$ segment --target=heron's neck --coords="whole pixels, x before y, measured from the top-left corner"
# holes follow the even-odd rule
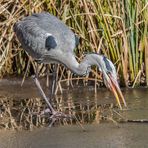
[[[85,75],[89,72],[88,67],[92,66],[93,65],[97,65],[99,68],[99,64],[101,61],[101,56],[97,54],[89,54],[85,56],[83,60],[79,63],[77,61],[75,57],[73,55],[69,61],[62,63],[74,73],[81,76],[81,75]],[[68,56],[67,59],[69,59]]]
[[[63,64],[75,74],[80,76],[85,75],[85,74],[87,70],[88,65],[86,64],[81,63],[83,62],[79,63],[78,62],[74,56],[73,55],[70,59],[70,61],[68,57],[67,58],[68,61],[65,62],[65,59]]]

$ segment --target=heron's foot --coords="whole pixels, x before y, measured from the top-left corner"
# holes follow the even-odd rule
[[[55,119],[53,118],[60,119],[70,119],[74,117],[71,115],[66,114],[62,112],[59,112],[55,111],[50,117],[50,119]]]
[[[51,114],[51,110],[48,108],[42,111],[41,112],[40,114],[41,116],[46,114],[49,113]]]
[[[42,111],[40,115],[44,115],[48,113],[50,114],[49,120],[50,118],[51,122],[49,125],[50,128],[57,120],[64,119],[70,119],[75,118],[71,115],[69,115],[62,112],[55,111],[51,112],[52,111],[48,108],[46,109],[43,111]]]

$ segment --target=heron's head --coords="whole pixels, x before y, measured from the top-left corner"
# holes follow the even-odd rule
[[[117,76],[116,70],[114,64],[108,59],[104,56],[102,56],[102,59],[100,65],[99,63],[99,68],[103,75],[103,79],[104,83],[105,84],[107,88],[111,89],[112,87],[112,81],[118,85]]]
[[[100,55],[96,53],[89,53],[91,54],[86,54],[85,58],[83,60],[79,66],[80,70],[85,74],[89,73],[90,69],[92,65],[96,65],[99,69],[101,72],[103,76],[103,80],[107,88],[109,88],[113,93],[115,97],[120,108],[121,110],[122,108],[121,103],[119,99],[120,98],[126,107],[126,103],[123,96],[118,83],[117,79],[117,75],[115,67],[113,63],[108,59],[105,56],[101,55]]]
[[[126,106],[126,103],[123,96],[120,88],[118,83],[116,70],[114,64],[108,59],[104,56],[101,56],[102,60],[101,58],[101,62],[99,62],[99,68],[103,75],[103,79],[104,83],[106,86],[108,88],[113,92],[114,96],[115,96],[120,108],[122,109],[121,104],[119,98],[119,96],[122,100],[125,106]]]

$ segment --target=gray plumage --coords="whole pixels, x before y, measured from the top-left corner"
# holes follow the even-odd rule
[[[27,51],[29,55],[40,62],[46,63],[55,62],[61,63],[71,70],[73,72],[79,75],[83,75],[87,74],[90,70],[90,66],[92,65],[96,65],[101,69],[105,69],[105,71],[109,71],[112,69],[107,65],[106,67],[106,62],[108,59],[104,61],[103,59],[104,57],[100,55],[94,53],[86,55],[82,62],[79,64],[76,59],[73,51],[76,46],[78,43],[78,39],[74,33],[61,21],[57,18],[49,13],[43,12],[44,13],[34,14],[31,16],[26,17],[22,20],[14,24],[14,31],[17,35],[18,39],[21,43],[22,47]]]
[[[117,81],[117,77],[115,68],[113,64],[110,60],[105,57],[95,53],[89,54],[87,54],[84,58],[81,63],[78,63],[75,57],[74,53],[74,49],[78,43],[78,39],[76,36],[64,23],[54,16],[48,13],[43,12],[45,13],[34,14],[31,16],[26,17],[22,20],[14,24],[14,31],[16,34],[22,46],[28,53],[31,56],[38,61],[44,63],[58,62],[64,65],[68,68],[74,73],[78,75],[85,75],[90,72],[90,69],[92,65],[96,65],[100,70],[102,72],[105,85],[111,90],[112,90],[116,98],[120,108],[122,108],[119,99],[116,92],[114,91],[118,91],[126,107],[126,103],[120,89]],[[43,95],[45,100],[53,114],[54,115],[55,115],[54,111],[47,98]],[[36,79],[35,81],[37,85],[41,92],[43,92]]]

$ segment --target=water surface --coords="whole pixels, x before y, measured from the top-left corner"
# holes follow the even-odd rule
[[[16,131],[0,130],[0,148],[13,148],[11,147],[20,148],[80,148],[91,148],[89,147],[96,148],[144,148],[148,147],[148,123],[120,123],[117,125],[112,122],[108,122],[106,123],[102,122],[98,124],[94,122],[91,124],[84,124],[85,132],[77,125],[73,125],[57,126],[50,128],[46,127],[42,128],[35,128],[31,131]],[[128,105],[128,109],[120,112],[124,118],[131,120],[139,119],[148,119],[148,88],[138,88],[136,89],[122,89],[124,95],[126,99]],[[93,87],[85,88],[80,87],[76,89],[72,89],[69,91],[65,91],[63,98],[65,101],[71,98],[75,102],[80,102],[85,104],[87,102],[94,102],[99,104],[103,104],[115,102],[114,98],[110,92],[105,89],[98,89],[97,95],[94,92]],[[20,82],[11,81],[13,82],[4,81],[6,82],[0,82],[0,91],[1,95],[5,95],[10,96],[14,98],[15,96],[17,99],[30,98],[37,97],[39,94],[34,86],[31,81],[26,82],[23,87],[20,87]]]

